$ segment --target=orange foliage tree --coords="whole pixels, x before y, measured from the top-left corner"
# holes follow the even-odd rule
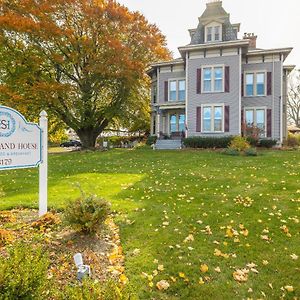
[[[0,0],[0,100],[2,104],[9,105],[29,114],[37,108],[46,109],[60,118],[68,126],[75,130],[82,142],[85,148],[93,148],[98,135],[114,120],[125,116],[142,107],[138,102],[146,100],[136,97],[149,83],[144,72],[151,62],[169,58],[170,54],[166,47],[165,38],[156,26],[148,23],[144,16],[137,12],[131,12],[125,7],[112,0]]]

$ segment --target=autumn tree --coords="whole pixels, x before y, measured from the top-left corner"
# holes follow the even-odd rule
[[[112,0],[0,0],[0,102],[30,112],[37,108],[44,108],[53,113],[78,134],[85,148],[93,148],[98,135],[115,119],[128,117],[143,107],[146,100],[138,97],[143,89],[148,89],[149,83],[145,71],[150,62],[169,58],[169,53],[165,46],[165,39],[156,26],[148,23],[144,16],[137,12],[131,12],[125,7]]]
[[[289,121],[293,123],[298,127],[300,127],[300,70],[297,70],[293,72],[293,76],[290,77],[289,87],[288,98],[288,115]]]

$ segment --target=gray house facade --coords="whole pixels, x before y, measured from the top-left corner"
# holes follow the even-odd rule
[[[197,28],[189,30],[191,40],[190,44],[178,48],[181,57],[175,60],[153,64],[148,74],[151,78],[152,85],[151,92],[151,134],[161,138],[167,136],[175,139],[198,136],[209,137],[219,137],[229,135],[239,135],[246,134],[249,129],[257,128],[260,138],[276,139],[280,144],[287,136],[287,117],[286,113],[287,97],[287,76],[294,66],[285,66],[284,62],[293,48],[267,49],[259,49],[256,45],[257,37],[253,34],[244,34],[243,38],[239,39],[240,24],[231,23],[230,16],[224,9],[221,1],[214,1],[206,4],[206,9],[200,18]]]

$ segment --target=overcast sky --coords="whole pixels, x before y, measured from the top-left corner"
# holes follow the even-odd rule
[[[241,29],[239,38],[242,38],[244,32],[254,32],[258,37],[257,48],[264,48],[294,47],[292,52],[285,62],[285,64],[294,64],[300,67],[300,0],[223,0],[223,6],[228,13],[230,13],[232,23],[241,23]],[[198,18],[203,12],[208,1],[206,0],[118,0],[121,3],[125,5],[131,10],[137,10],[143,13],[150,22],[156,24],[160,29],[167,39],[169,49],[173,52],[175,58],[179,56],[177,48],[190,43],[188,29],[195,28],[198,24]]]

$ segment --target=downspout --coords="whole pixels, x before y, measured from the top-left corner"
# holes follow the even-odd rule
[[[281,59],[281,85],[280,102],[280,143],[282,147],[283,139],[283,56],[282,54],[280,55]]]
[[[238,126],[239,130],[239,135],[243,134],[242,133],[241,123],[241,119],[242,101],[242,96],[241,98],[242,92],[242,88],[241,84],[242,78],[242,48],[239,48],[239,113],[238,111],[239,117],[239,122]]]
[[[157,103],[158,105],[156,111],[156,135],[158,139],[159,137],[160,128],[159,117],[160,100],[160,75],[159,77],[160,73],[160,67],[158,67],[157,70]]]
[[[272,66],[272,129],[271,134],[272,132],[272,137],[270,138],[274,138],[275,130],[274,131],[275,127],[275,68],[274,53],[272,56],[273,65]]]
[[[188,67],[189,61],[188,56],[189,56],[187,51],[186,54],[186,65],[185,69],[186,77],[186,91],[185,108],[185,135],[186,139],[188,136],[188,132],[189,128],[188,127],[188,94],[189,85],[188,78]]]

